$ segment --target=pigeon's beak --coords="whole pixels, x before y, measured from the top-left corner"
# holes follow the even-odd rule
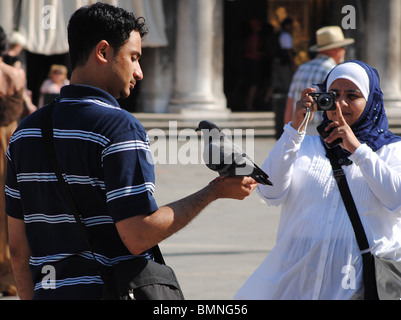
[[[195,132],[198,132],[202,130],[198,127],[198,128],[195,129]]]

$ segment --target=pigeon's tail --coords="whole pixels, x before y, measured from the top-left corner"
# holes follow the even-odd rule
[[[261,169],[255,164],[255,168],[251,175],[251,176],[254,180],[260,184],[266,185],[273,186],[273,183],[269,180],[269,176]]]

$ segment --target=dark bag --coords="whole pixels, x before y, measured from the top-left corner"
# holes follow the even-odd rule
[[[135,259],[122,262],[112,267],[110,278],[105,281],[106,284],[103,296],[105,300],[129,300],[133,299],[138,300],[185,300],[174,272],[169,266],[144,258],[135,258]]]
[[[365,300],[401,300],[401,263],[377,257],[370,252],[368,241],[354,201],[347,182],[344,171],[335,159],[331,151],[327,151],[333,170],[334,176],[338,185],[344,204],[346,208],[355,233],[359,248],[362,254],[363,268],[364,296]]]
[[[55,104],[54,102],[42,109],[42,135],[45,145],[45,149],[58,179],[59,184],[68,202],[90,251],[98,267],[100,275],[104,283],[103,292],[103,300],[110,300],[185,300],[174,272],[170,267],[165,264],[163,257],[158,246],[155,246],[152,251],[155,261],[142,257],[135,257],[129,260],[123,261],[111,267],[103,266],[96,258],[93,248],[93,243],[86,228],[82,220],[68,185],[62,176],[62,174],[57,162],[57,158],[54,146],[52,119],[52,112]]]

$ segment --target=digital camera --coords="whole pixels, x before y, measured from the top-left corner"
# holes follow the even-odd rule
[[[309,93],[309,97],[310,95],[315,101],[317,105],[317,111],[331,111],[336,110],[336,94],[333,92],[318,93],[314,92],[315,93]]]

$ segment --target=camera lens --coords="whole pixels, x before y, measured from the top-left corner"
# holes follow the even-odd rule
[[[322,107],[326,107],[326,106],[330,105],[330,99],[329,99],[326,97],[325,97],[320,100],[320,104]]]
[[[335,105],[335,102],[332,96],[328,94],[323,94],[319,97],[318,102],[318,107],[322,110],[324,111],[329,110]]]

